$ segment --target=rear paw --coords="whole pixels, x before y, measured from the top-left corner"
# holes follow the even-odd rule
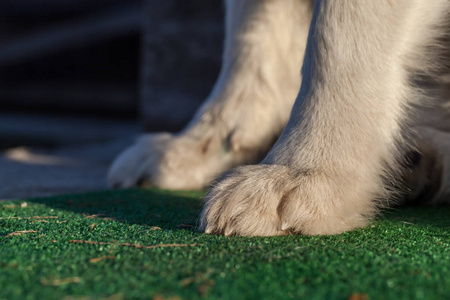
[[[125,150],[115,159],[108,172],[108,183],[111,188],[128,188],[136,186],[150,179],[156,171],[156,165],[161,159],[162,155],[170,140],[173,138],[171,134],[161,133],[163,134],[151,134],[140,137],[136,143]]]
[[[176,190],[196,190],[204,188],[218,174],[235,165],[237,154],[232,151],[225,151],[220,136],[211,134],[198,136],[190,135],[173,135],[166,133],[144,135],[133,145],[124,151],[115,161],[110,168],[108,176],[109,185],[114,188],[127,188],[135,186],[154,187]]]

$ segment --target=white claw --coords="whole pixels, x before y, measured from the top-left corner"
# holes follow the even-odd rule
[[[234,230],[228,226],[227,226],[224,233],[225,236],[230,236],[234,234]]]
[[[283,222],[281,227],[281,231],[285,231],[289,229],[290,227],[290,226],[287,222]]]
[[[205,228],[204,233],[207,234],[211,234],[213,232],[213,228],[209,226]]]

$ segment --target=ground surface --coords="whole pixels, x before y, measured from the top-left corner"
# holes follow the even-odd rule
[[[106,189],[106,175],[109,165],[117,154],[132,143],[134,137],[138,135],[139,127],[136,121],[117,120],[94,118],[68,117],[49,115],[0,113],[0,200],[24,197],[34,197]]]
[[[443,299],[450,295],[450,208],[406,208],[388,212],[370,226],[340,235],[315,237],[293,236],[266,238],[247,238],[214,236],[197,233],[195,227],[200,208],[201,193],[129,190],[19,200],[0,203],[0,299],[168,299],[193,299],[205,297],[209,299],[401,299]]]

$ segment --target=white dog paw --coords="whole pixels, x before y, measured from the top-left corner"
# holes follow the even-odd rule
[[[135,186],[153,177],[157,170],[156,166],[157,162],[161,160],[163,154],[169,143],[173,138],[171,134],[161,133],[163,134],[151,134],[140,137],[136,143],[125,150],[115,159],[108,172],[108,183],[111,188],[127,188]]]
[[[266,236],[281,235],[293,233],[309,235],[328,234],[336,234],[367,225],[368,218],[374,213],[374,207],[366,202],[360,201],[359,197],[367,197],[367,194],[349,181],[329,177],[324,174],[316,174],[305,172],[296,172],[291,167],[276,165],[257,165],[237,168],[224,177],[212,190],[206,197],[204,209],[200,218],[200,230],[206,233],[247,236]]]
[[[175,190],[198,190],[206,187],[211,181],[218,174],[244,162],[251,162],[258,158],[258,148],[235,147],[237,143],[233,143],[234,139],[229,137],[225,134],[219,134],[215,131],[198,130],[176,135],[165,133],[144,135],[133,145],[124,151],[114,162],[109,170],[108,179],[111,188],[127,188],[135,186],[154,187]],[[198,135],[197,131],[203,133]]]
[[[210,181],[215,174],[213,171],[220,169],[220,165],[227,157],[222,157],[220,149],[212,149],[212,139],[204,138],[200,139],[196,139],[189,136],[176,136],[166,133],[152,134],[142,136],[136,143],[124,151],[115,161],[110,168],[108,176],[109,185],[114,188],[127,188],[135,186],[154,187],[176,190],[196,190],[204,188]]]

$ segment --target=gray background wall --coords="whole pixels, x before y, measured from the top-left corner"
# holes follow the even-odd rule
[[[223,12],[222,1],[200,0],[169,1],[147,0],[145,7],[145,15],[143,19],[143,51],[140,112],[142,122],[146,130],[177,130],[187,123],[194,112],[208,94],[219,72],[222,51],[223,29]]]
[[[40,114],[81,115],[121,118],[139,118],[145,130],[178,130],[183,126],[208,93],[219,72],[223,33],[223,12],[222,1],[216,0],[62,0],[24,0],[20,1],[5,0],[0,3],[0,111],[29,112]]]

